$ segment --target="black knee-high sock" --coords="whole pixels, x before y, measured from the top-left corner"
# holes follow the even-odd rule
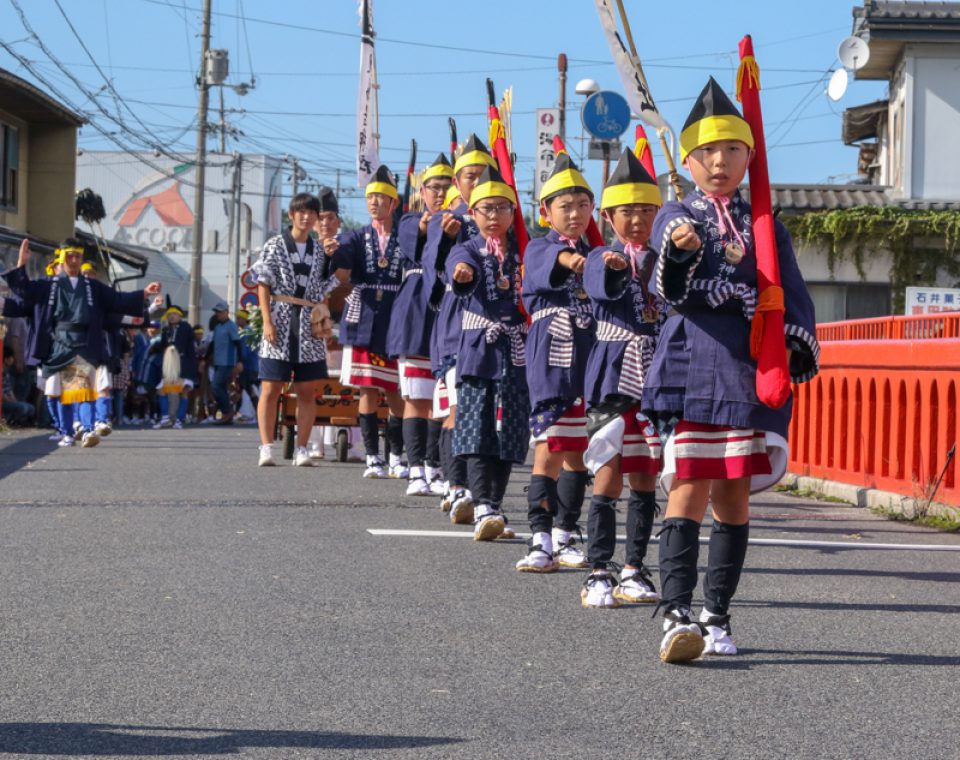
[[[582,512],[582,508],[589,476],[586,471],[572,471],[562,470],[557,483],[557,492],[558,504],[557,523],[559,528],[566,531],[575,531]]]
[[[684,518],[669,518],[663,521],[663,527],[660,533],[659,565],[663,604],[668,608],[690,608],[697,581],[697,563],[699,551],[700,524],[695,521]]]
[[[742,525],[732,525],[720,522],[714,519],[708,551],[708,565],[704,580],[704,588],[705,608],[711,612],[720,615],[725,615],[738,586],[747,550],[749,534],[749,522]]]
[[[588,559],[594,569],[604,569],[612,558],[614,553],[616,540],[616,516],[615,507],[617,500],[612,498],[600,495],[594,495],[591,500],[588,513],[588,544],[587,549]]]
[[[483,503],[492,504],[492,468],[496,461],[492,457],[476,455],[469,455],[464,457],[466,464],[466,480],[475,504]]]
[[[403,419],[392,414],[388,416],[387,427],[387,434],[390,445],[390,452],[392,455],[399,456],[403,453]]]
[[[532,475],[527,493],[528,501],[528,519],[532,533],[543,532],[551,532],[554,522],[554,516],[557,510],[557,481],[545,475]]]
[[[639,568],[643,564],[657,511],[656,494],[652,491],[635,491],[631,489],[626,518],[626,564]]]
[[[426,455],[426,448],[428,427],[426,418],[409,418],[405,417],[402,421],[402,435],[404,447],[407,453],[409,466],[414,467],[423,467]]]
[[[375,413],[359,414],[358,419],[365,450],[366,456],[379,456],[379,430],[378,415]]]
[[[500,506],[503,501],[512,471],[513,463],[496,459],[492,474],[492,500],[495,505]]]
[[[451,455],[450,466],[450,474],[447,480],[453,485],[463,486],[468,484],[468,469],[466,457],[459,455]]]
[[[438,450],[440,465],[445,479],[449,481],[451,466],[451,446],[452,430],[441,427],[439,433]]]
[[[424,459],[426,465],[435,468],[441,466],[440,441],[442,430],[442,422],[439,420],[428,420],[427,426],[426,449]]]

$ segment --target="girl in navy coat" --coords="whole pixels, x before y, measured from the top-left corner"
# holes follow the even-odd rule
[[[595,337],[592,310],[582,278],[589,246],[582,239],[595,206],[591,188],[566,153],[561,153],[541,192],[541,223],[552,227],[546,236],[532,240],[525,251],[523,302],[531,321],[528,342],[527,380],[533,410],[528,424],[535,444],[535,456],[528,494],[528,514],[532,535],[528,554],[515,565],[520,572],[546,573],[556,570],[559,566],[586,567],[586,560],[573,535],[580,517],[588,477],[582,455],[588,444],[583,396],[583,384],[586,362]]]
[[[660,467],[660,438],[653,423],[639,411],[645,373],[652,359],[657,331],[664,309],[651,284],[657,256],[647,245],[650,229],[661,202],[659,188],[632,151],[625,149],[603,192],[600,211],[613,228],[616,238],[612,245],[595,248],[589,254],[583,279],[597,319],[597,339],[586,366],[585,395],[599,427],[591,439],[584,458],[595,479],[588,517],[588,559],[594,569],[585,582],[581,600],[585,606],[602,607],[617,606],[621,603],[654,602],[659,599],[649,572],[643,563],[657,508],[655,496],[656,475]],[[628,478],[630,490],[626,519],[626,560],[619,583],[609,570],[616,543],[616,504],[622,493],[624,474]]]
[[[774,485],[785,472],[790,403],[773,410],[756,397],[756,361],[751,357],[750,335],[757,297],[757,260],[754,246],[751,209],[737,190],[751,160],[754,139],[749,126],[717,83],[711,77],[686,122],[680,138],[681,156],[697,187],[684,200],[667,203],[656,217],[651,238],[658,251],[657,287],[673,311],[665,321],[643,391],[643,409],[665,426],[676,420],[665,447],[662,483],[669,496],[660,542],[661,595],[665,613],[660,659],[673,662],[695,659],[702,653],[728,655],[738,652],[731,634],[729,606],[739,583],[749,536],[749,493]],[[817,373],[819,348],[815,335],[814,309],[796,261],[788,232],[776,221],[776,244],[785,305],[785,337],[792,381],[805,382]],[[698,538],[709,499],[713,517],[704,587],[704,605],[698,622],[691,621],[692,594],[697,582]]]
[[[445,266],[454,294],[462,300],[462,321],[456,369],[458,408],[453,440],[453,454],[466,457],[468,482],[474,501],[474,540],[493,540],[503,535],[507,523],[500,506],[513,464],[524,462],[528,448],[527,419],[530,407],[524,368],[526,323],[520,308],[521,273],[519,255],[514,238],[509,235],[516,203],[516,195],[493,167],[487,167],[471,193],[470,208],[481,235],[452,249]]]

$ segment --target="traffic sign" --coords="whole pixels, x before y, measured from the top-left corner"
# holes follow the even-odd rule
[[[584,128],[593,136],[601,140],[610,140],[620,137],[629,127],[631,119],[631,114],[629,105],[624,97],[613,91],[600,91],[590,96],[585,102],[581,110],[581,118]]]
[[[254,290],[257,286],[256,276],[252,269],[245,270],[240,278],[242,286],[247,290]]]
[[[257,292],[248,291],[241,296],[240,301],[241,308],[248,310],[259,306],[259,298]]]

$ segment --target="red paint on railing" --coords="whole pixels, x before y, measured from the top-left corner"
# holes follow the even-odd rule
[[[817,329],[817,337],[820,342],[833,341],[874,340],[925,340],[949,338],[960,338],[960,312],[943,312],[943,313],[918,316],[894,316],[818,324]]]

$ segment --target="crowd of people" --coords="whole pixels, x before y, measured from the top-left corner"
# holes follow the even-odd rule
[[[111,384],[99,374],[114,355],[129,356],[129,377],[116,372],[114,389],[133,389],[139,413],[159,414],[158,427],[179,426],[207,402],[200,378],[212,388],[220,424],[234,421],[233,383],[256,400],[260,440],[258,465],[275,466],[276,403],[290,382],[297,396],[295,466],[309,466],[318,384],[328,377],[328,341],[334,330],[328,297],[343,282],[352,286],[339,318],[340,382],[358,396],[365,478],[405,480],[409,496],[437,496],[453,524],[471,524],[477,542],[513,535],[502,505],[513,466],[533,459],[526,497],[531,539],[515,570],[535,574],[555,572],[561,566],[587,570],[578,595],[585,608],[654,603],[664,610],[660,657],[667,662],[689,661],[703,654],[736,655],[729,613],[749,543],[749,494],[772,486],[785,472],[790,403],[775,409],[758,400],[755,383],[759,312],[783,307],[787,358],[792,381],[807,382],[819,369],[813,310],[785,227],[775,223],[783,304],[758,301],[752,210],[738,192],[754,150],[751,128],[712,78],[693,107],[680,136],[681,158],[697,186],[685,199],[663,203],[650,158],[625,149],[600,195],[600,214],[613,233],[612,242],[595,245],[595,194],[566,152],[559,155],[538,199],[546,235],[529,241],[522,259],[513,226],[519,200],[481,140],[472,135],[452,163],[442,154],[420,176],[419,209],[400,215],[396,178],[382,165],[364,189],[370,222],[359,229],[342,231],[335,193],[296,194],[289,207],[290,228],[267,241],[255,265],[262,327],[257,356],[244,343],[224,304],[218,304],[205,337],[184,324],[182,309],[156,298],[156,286],[124,296],[94,282],[78,288],[79,261],[69,240],[61,249],[63,272],[43,281],[29,282],[22,267],[4,275],[13,293],[3,311],[28,316],[49,345],[30,345],[66,441],[76,400],[81,402],[81,441],[100,430],[100,393]],[[701,526],[709,504],[713,515],[700,615],[692,612]],[[657,513],[657,482],[668,496],[659,540],[659,591],[644,561]],[[617,506],[626,484],[626,548],[623,565],[615,563]],[[127,349],[113,349],[105,326],[139,317],[159,320],[127,327]],[[384,430],[389,456],[381,455],[381,402],[389,408]],[[587,544],[579,531],[586,504]]]

